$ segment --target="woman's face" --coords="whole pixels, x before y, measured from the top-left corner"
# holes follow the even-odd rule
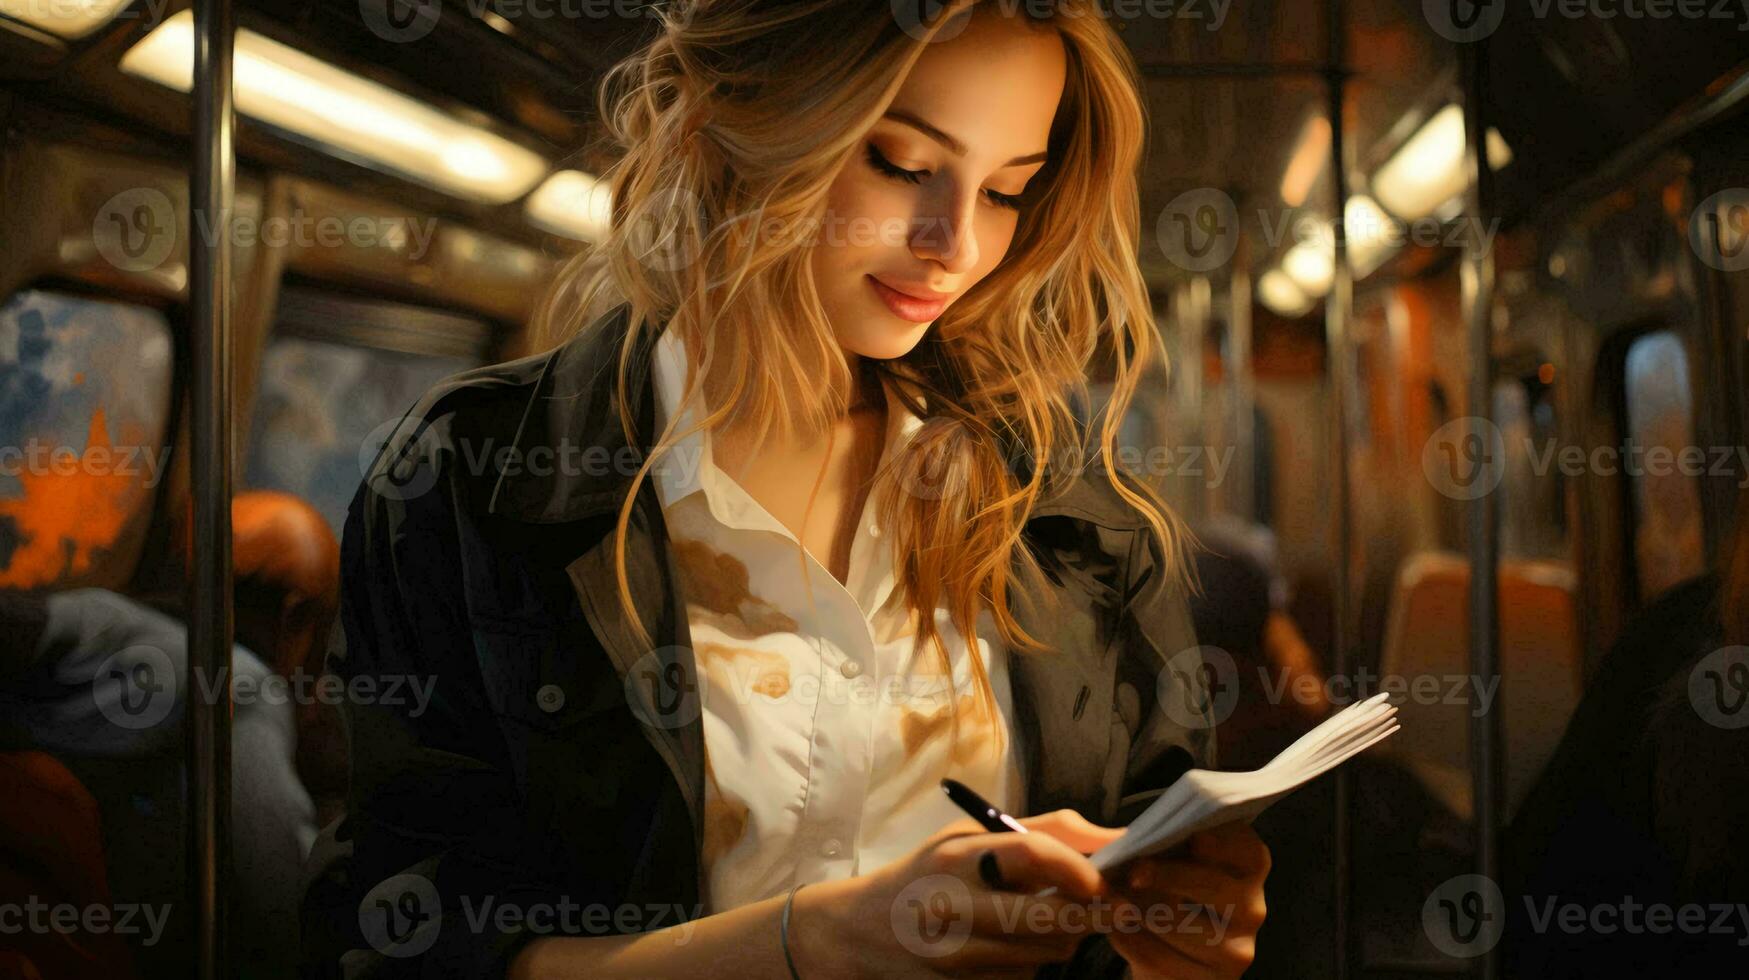
[[[839,343],[850,353],[880,360],[908,354],[943,310],[996,267],[1007,252],[1020,218],[1014,201],[1044,164],[1048,137],[1066,79],[1066,54],[1058,32],[1031,28],[1017,19],[976,14],[960,35],[926,47],[884,117],[876,123],[830,189],[825,223],[812,256],[815,283]]]

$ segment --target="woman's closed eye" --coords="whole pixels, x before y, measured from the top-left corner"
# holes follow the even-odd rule
[[[896,165],[882,154],[872,141],[867,146],[867,161],[878,172],[892,178],[915,184],[931,174],[929,170],[909,170]],[[1019,210],[1021,201],[1020,196],[1004,194],[985,188],[983,192],[996,206]]]

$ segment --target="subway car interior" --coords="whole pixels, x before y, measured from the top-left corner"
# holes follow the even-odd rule
[[[1104,6],[1133,57],[1148,117],[1137,242],[1164,353],[1122,421],[1122,446],[1195,533],[1201,594],[1191,603],[1216,713],[1220,769],[1256,769],[1346,703],[1390,689],[1403,731],[1256,818],[1273,860],[1252,978],[1749,976],[1749,638],[1749,528],[1739,523],[1749,481],[1749,7],[1710,0],[1187,2]],[[660,4],[395,0],[0,0],[0,794],[0,978],[318,976],[300,954],[300,901],[314,842],[347,810],[347,736],[319,681],[341,599],[340,553],[349,504],[387,436],[425,390],[456,373],[541,352],[534,314],[556,274],[587,259],[613,216],[597,93],[605,73],[657,30]],[[188,690],[201,667],[228,665],[238,684],[300,679],[281,700]]]

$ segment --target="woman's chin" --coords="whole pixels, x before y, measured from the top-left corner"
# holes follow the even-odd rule
[[[879,360],[890,360],[900,358],[910,353],[923,338],[932,324],[905,321],[884,310],[867,318],[850,330],[839,332],[840,342],[847,352],[863,357]]]

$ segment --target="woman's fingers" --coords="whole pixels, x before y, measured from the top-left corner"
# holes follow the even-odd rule
[[[1111,828],[1092,823],[1075,810],[1065,808],[1036,816],[1018,819],[1031,832],[1042,832],[1054,837],[1081,854],[1090,854],[1122,836],[1125,828]]]
[[[1268,848],[1250,825],[1241,821],[1233,821],[1194,835],[1188,842],[1188,852],[1191,859],[1225,868],[1235,875],[1246,878],[1266,876],[1273,863]]]
[[[979,869],[985,851],[992,852],[999,874],[1010,890],[1030,893],[1053,887],[1070,897],[1085,901],[1109,892],[1103,878],[1082,853],[1049,833],[989,833],[951,837],[935,847],[936,865],[942,871],[962,877],[977,890],[987,889]]]

